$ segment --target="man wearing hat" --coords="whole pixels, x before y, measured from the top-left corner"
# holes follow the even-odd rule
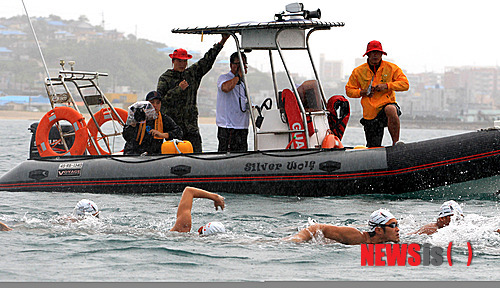
[[[400,108],[396,102],[395,95],[395,91],[407,91],[409,88],[409,83],[407,78],[399,67],[392,63],[382,60],[382,55],[387,55],[379,41],[374,40],[368,43],[366,52],[363,56],[368,55],[367,62],[354,69],[345,88],[347,96],[351,98],[361,98],[361,104],[363,108],[363,117],[360,121],[364,128],[367,147],[381,147],[384,130],[387,126],[394,146],[399,141],[400,127],[399,117],[401,114]]]
[[[301,243],[308,241],[314,238],[321,237],[336,241],[340,243],[349,245],[368,244],[375,244],[387,242],[400,242],[399,233],[398,222],[391,212],[385,209],[380,209],[375,211],[371,214],[368,222],[369,228],[369,232],[364,232],[352,227],[341,227],[328,224],[314,224],[302,230],[297,234],[286,238],[284,240]]]
[[[126,142],[124,149],[124,155],[137,154],[142,154],[146,152],[149,155],[161,154],[161,147],[165,139],[169,140],[176,139],[181,139],[183,135],[182,129],[167,115],[161,112],[162,103],[160,94],[156,91],[151,91],[146,96],[145,100],[150,102],[154,109],[156,116],[154,119],[145,119],[142,123],[136,124],[125,125],[122,134]]]
[[[170,115],[175,122],[182,128],[184,135],[183,139],[191,142],[194,152],[202,152],[202,141],[198,126],[197,92],[203,76],[209,72],[213,65],[218,55],[229,36],[228,34],[223,34],[222,39],[211,48],[199,61],[187,68],[187,61],[192,58],[192,55],[188,54],[186,50],[179,48],[169,55],[172,60],[173,69],[169,69],[160,76],[158,81],[157,90],[160,94],[162,98],[162,113]]]

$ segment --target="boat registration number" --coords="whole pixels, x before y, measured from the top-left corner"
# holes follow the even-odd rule
[[[57,176],[59,177],[76,176],[80,176],[81,174],[81,170],[83,166],[83,163],[61,163],[59,166]]]

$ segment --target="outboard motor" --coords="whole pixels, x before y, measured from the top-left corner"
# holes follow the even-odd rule
[[[30,128],[28,128],[32,134],[30,144],[30,148],[29,159],[36,158],[40,157],[38,150],[36,146],[36,132],[39,121],[31,124]],[[51,128],[49,135],[49,143],[53,143],[60,140],[60,135],[58,130],[54,124]],[[74,132],[73,126],[69,125],[61,125],[61,128],[64,134]],[[69,148],[73,145],[74,141],[74,135],[65,137],[66,142]],[[54,151],[58,149],[64,150],[64,147],[62,143],[60,143],[53,147]]]

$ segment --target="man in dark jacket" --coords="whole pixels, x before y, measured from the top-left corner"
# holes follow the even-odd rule
[[[215,44],[199,61],[187,68],[187,61],[193,57],[181,48],[177,49],[171,54],[173,69],[169,69],[160,76],[158,82],[157,91],[162,97],[162,113],[170,115],[175,122],[182,128],[184,135],[184,140],[190,141],[193,147],[194,152],[202,152],[202,141],[198,125],[197,92],[203,76],[209,72],[213,65],[217,56],[230,35],[224,34],[220,42]]]
[[[124,154],[128,155],[133,154],[142,154],[146,151],[148,155],[161,154],[161,147],[165,139],[169,140],[174,139],[182,139],[183,135],[183,132],[179,126],[168,116],[160,112],[161,108],[161,97],[157,91],[150,91],[146,97],[146,101],[149,101],[153,106],[158,114],[157,118],[138,125],[134,124],[124,126],[123,133],[123,138],[127,141],[124,148]]]

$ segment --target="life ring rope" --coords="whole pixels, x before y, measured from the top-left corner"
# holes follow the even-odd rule
[[[74,109],[69,107],[61,106],[63,107],[56,107],[45,114],[40,121],[37,127],[36,134],[36,146],[41,157],[68,155],[83,155],[86,149],[88,137],[88,130],[83,115]],[[53,150],[55,146],[63,140],[60,139],[50,144],[49,137],[50,131],[53,125],[62,120],[68,121],[73,126],[75,137],[73,144],[69,150],[62,150],[60,154]],[[59,151],[61,149],[55,149]]]

